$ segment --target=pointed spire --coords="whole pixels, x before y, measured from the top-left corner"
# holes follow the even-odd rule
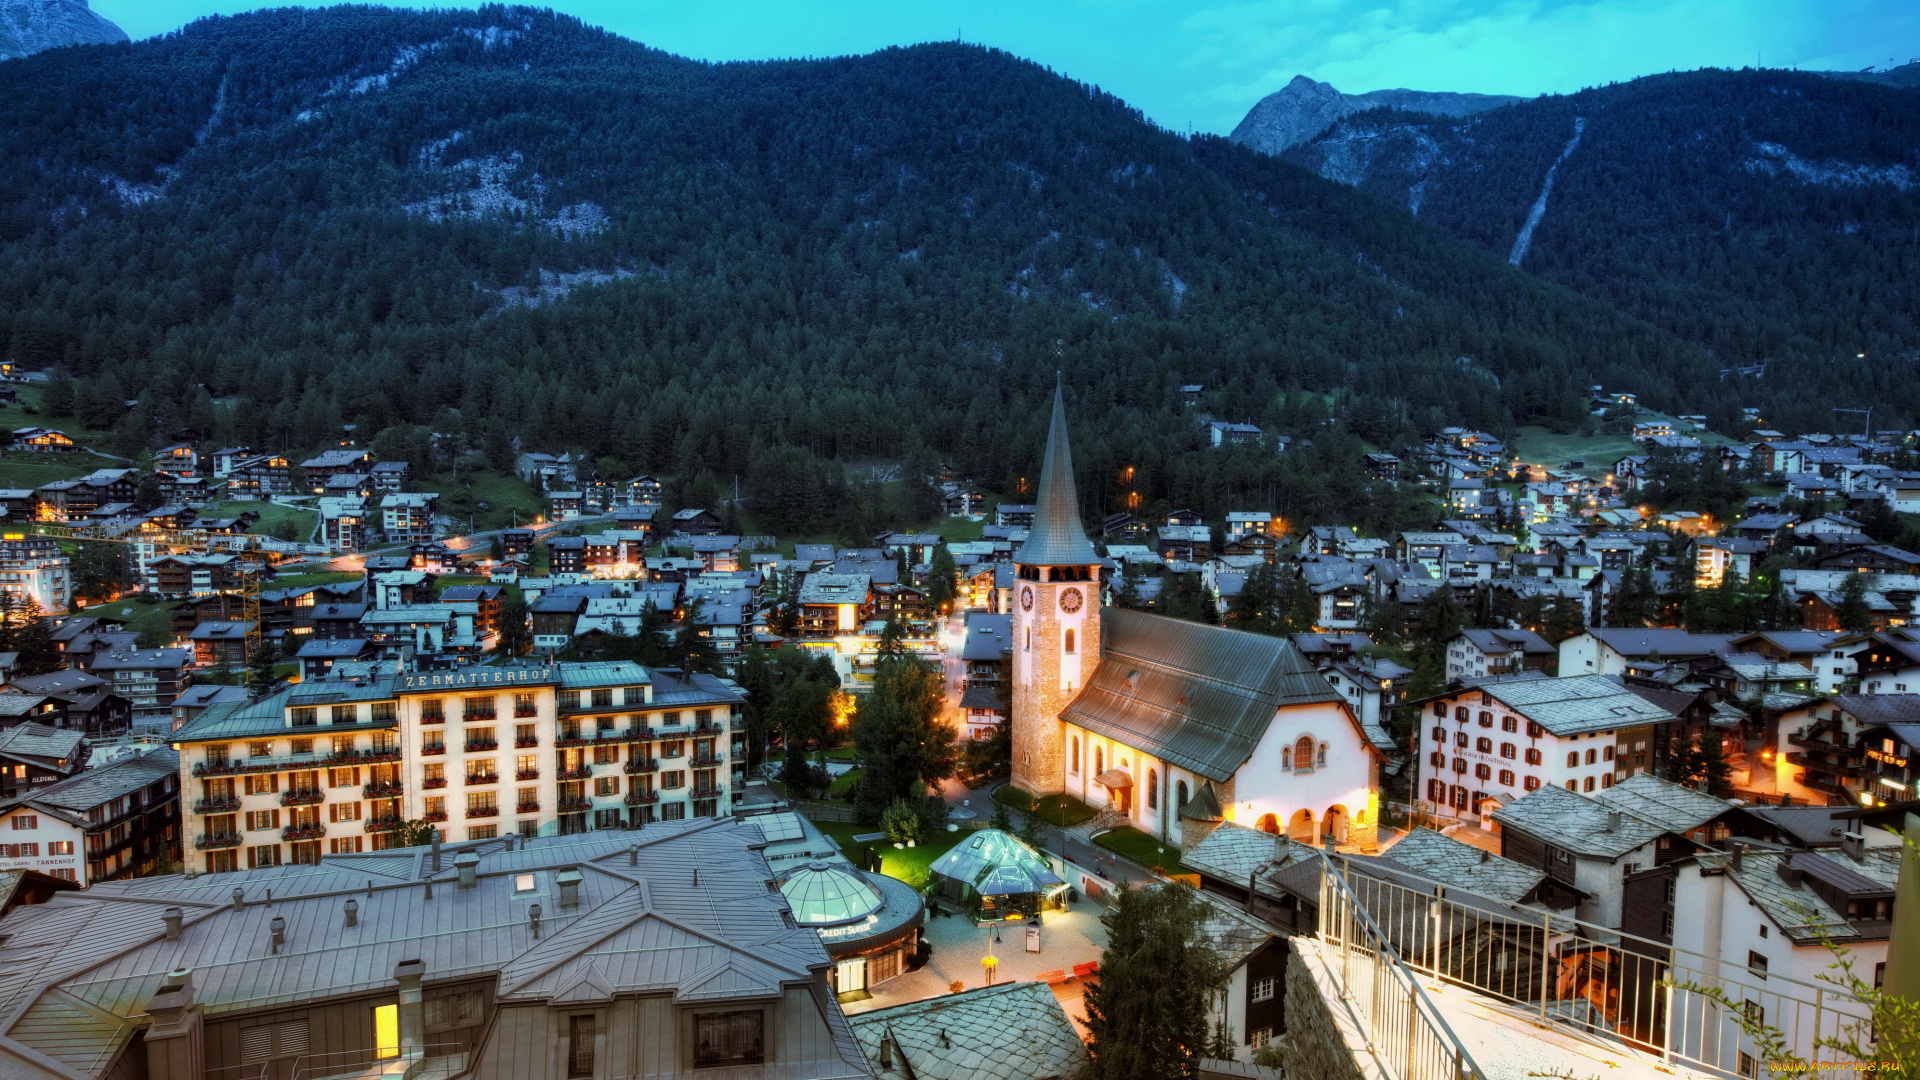
[[[1047,446],[1038,485],[1034,522],[1027,539],[1014,554],[1014,562],[1029,565],[1088,565],[1098,563],[1100,559],[1086,535],[1080,519],[1069,445],[1063,393],[1057,378],[1056,391]]]

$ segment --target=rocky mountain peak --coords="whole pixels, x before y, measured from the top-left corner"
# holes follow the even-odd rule
[[[0,61],[19,58],[47,49],[74,44],[104,44],[129,41],[128,35],[109,20],[91,11],[86,0],[0,0]]]
[[[1462,116],[1524,99],[1511,96],[1387,89],[1358,95],[1344,94],[1328,83],[1297,74],[1286,86],[1258,102],[1230,135],[1231,140],[1273,155],[1312,138],[1333,123],[1352,114],[1379,107],[1389,107],[1454,116]]]

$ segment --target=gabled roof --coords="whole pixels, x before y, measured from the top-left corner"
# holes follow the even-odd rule
[[[9,946],[0,961],[0,1035],[83,1072],[112,1055],[140,1030],[142,1014],[164,971],[194,968],[194,998],[210,1021],[250,1010],[391,989],[396,963],[419,958],[431,979],[498,975],[502,998],[561,1003],[627,993],[668,993],[683,1001],[733,995],[761,999],[794,988],[810,989],[831,961],[814,932],[789,926],[755,827],[729,818],[651,824],[643,831],[530,839],[511,852],[499,840],[454,846],[480,854],[477,887],[459,890],[450,859],[435,873],[423,847],[321,859],[319,864],[243,872],[114,880],[12,912],[0,924]],[[822,1017],[851,1070],[865,1069],[838,1009],[823,1001]],[[551,875],[574,866],[581,872],[578,909],[560,909]],[[161,933],[160,905],[175,904],[187,913],[181,938],[168,942]],[[516,894],[515,879],[525,873],[547,886],[542,895]],[[267,924],[283,919],[288,947],[272,952]],[[361,910],[356,927],[343,927],[339,908],[350,897]],[[533,937],[527,907],[537,901],[544,909],[540,938]],[[236,911],[229,896],[238,887],[249,902]],[[629,849],[638,847],[638,866],[629,867]]]
[[[73,763],[85,742],[84,734],[76,729],[62,729],[36,723],[27,722],[0,731],[0,756],[17,760],[36,759],[52,766],[59,762]]]
[[[1509,707],[1559,737],[1644,725],[1674,719],[1673,714],[1602,675],[1582,675],[1557,678],[1519,679],[1482,682],[1483,688]]]
[[[1527,898],[1546,878],[1546,873],[1421,826],[1384,850],[1382,857],[1392,863],[1424,876],[1480,894],[1517,903]]]
[[[1246,762],[1281,707],[1334,703],[1358,727],[1344,701],[1289,640],[1216,627],[1119,608],[1102,609],[1101,660],[1077,697],[1062,711],[1062,717],[1089,730],[1122,741],[1196,773],[1224,783]]]
[[[160,747],[143,754],[130,754],[49,785],[33,789],[20,797],[0,805],[0,811],[24,804],[55,813],[77,823],[84,821],[87,812],[98,806],[142,789],[166,777],[179,775],[179,752],[167,747]]]

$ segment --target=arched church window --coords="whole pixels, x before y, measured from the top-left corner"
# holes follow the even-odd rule
[[[1150,768],[1147,772],[1147,809],[1157,809],[1158,805],[1157,798],[1157,785],[1158,781],[1157,770]]]
[[[1080,770],[1080,745],[1077,736],[1070,739],[1070,771],[1077,776]]]
[[[1103,748],[1096,746],[1093,751],[1093,768],[1097,776],[1105,772],[1103,760],[1104,762]]]
[[[1189,790],[1186,781],[1180,781],[1177,785],[1176,789],[1177,793],[1177,802],[1176,809],[1183,807],[1189,802]]]
[[[1310,772],[1313,767],[1315,744],[1311,736],[1303,736],[1295,743],[1293,755],[1293,767],[1296,772]]]
[[[1064,651],[1068,654],[1072,654],[1076,652],[1076,631],[1072,628],[1067,628],[1064,634]]]

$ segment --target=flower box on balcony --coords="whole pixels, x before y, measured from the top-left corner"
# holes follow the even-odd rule
[[[695,734],[719,734],[722,729],[718,724],[711,722],[703,722],[695,724],[693,730]]]
[[[204,814],[232,812],[239,810],[240,801],[236,796],[225,798],[205,798],[196,800],[193,806],[195,812]]]
[[[296,789],[288,791],[281,796],[280,801],[283,806],[291,806],[314,805],[324,802],[325,798],[324,792],[318,789]]]
[[[561,748],[586,746],[590,744],[593,740],[583,736],[563,736],[555,740],[555,746]]]
[[[531,738],[516,738],[514,744],[516,748],[530,748],[539,746],[539,741],[537,737]]]
[[[628,794],[625,799],[626,805],[635,806],[652,804],[658,802],[659,796],[657,792],[642,792]]]
[[[402,795],[404,788],[400,782],[377,782],[363,785],[363,797],[370,799],[394,798]]]
[[[488,740],[490,741],[471,741],[465,744],[465,750],[468,752],[485,751],[491,751],[499,749],[497,741]]]
[[[423,756],[441,755],[446,753],[446,748],[444,744],[437,743],[423,746],[421,752]]]
[[[658,759],[646,758],[648,759],[629,760],[622,767],[627,774],[638,774],[656,772],[659,767]]]
[[[691,767],[696,769],[717,768],[724,764],[724,760],[713,756],[696,756],[691,761]]]
[[[725,793],[725,789],[721,787],[703,787],[693,789],[691,793],[691,797],[697,799],[705,799],[716,798]]]
[[[540,808],[538,803],[526,803],[517,805],[516,810],[516,814],[539,814]]]
[[[428,822],[442,822],[446,821],[448,816],[446,811],[427,811],[422,816],[422,820]]]
[[[395,831],[403,824],[403,820],[396,817],[391,818],[369,818],[364,823],[364,831],[368,833]]]
[[[422,780],[422,787],[426,789],[436,789],[448,787],[448,780],[444,777],[430,777]]]
[[[242,840],[238,833],[227,833],[225,834],[204,834],[198,837],[195,842],[196,848],[202,850],[216,849],[241,846]]]
[[[575,798],[560,800],[557,805],[557,812],[563,814],[584,812],[592,808],[591,800]]]
[[[466,811],[466,816],[469,818],[498,817],[500,812],[497,806],[491,807],[469,807]]]
[[[629,729],[624,736],[628,741],[648,741],[657,738],[657,731],[650,727],[635,727]]]
[[[584,765],[576,768],[559,770],[556,775],[559,780],[576,780],[589,778],[592,774],[591,766]]]
[[[538,716],[538,710],[536,706],[526,705],[528,706],[516,705],[512,714],[517,718],[532,718]]]
[[[324,826],[316,824],[315,825],[289,826],[283,830],[283,840],[290,842],[317,839],[326,836],[326,830]]]
[[[523,781],[537,780],[541,772],[537,769],[523,769],[516,771],[516,780]]]

